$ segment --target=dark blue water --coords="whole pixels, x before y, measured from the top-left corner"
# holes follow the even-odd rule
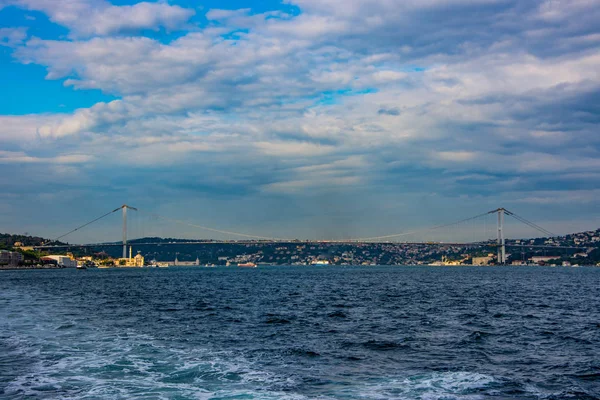
[[[600,399],[600,268],[506,267],[502,268],[438,267],[267,267],[255,269],[215,268],[10,271],[0,272],[0,398],[22,398],[271,399],[506,399]]]

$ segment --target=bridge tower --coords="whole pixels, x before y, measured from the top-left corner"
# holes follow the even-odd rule
[[[123,247],[122,258],[127,258],[127,209],[131,209],[135,211],[137,211],[138,210],[125,204],[119,208],[123,209],[122,210],[123,220]]]
[[[498,215],[497,232],[497,259],[498,264],[504,265],[506,262],[505,239],[504,236],[504,222],[505,208],[499,208],[496,210]]]

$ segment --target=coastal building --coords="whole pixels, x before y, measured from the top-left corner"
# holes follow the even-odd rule
[[[77,266],[77,261],[68,256],[62,255],[49,255],[41,258],[42,261],[52,261],[56,262],[57,265],[64,268],[76,268]]]
[[[131,261],[130,266],[137,267],[143,267],[145,261],[143,256],[139,253],[137,255],[131,259]]]
[[[493,259],[493,257],[489,255],[488,256],[480,257],[473,257],[472,260],[472,265],[489,265]]]
[[[0,265],[17,265],[23,261],[23,256],[21,253],[17,252],[13,252],[5,250],[0,250]]]
[[[129,253],[129,257],[127,258],[122,258],[118,259],[118,266],[121,267],[143,267],[144,265],[145,260],[143,256],[142,256],[139,251],[138,254],[134,257],[132,257],[132,246],[130,246]]]
[[[532,263],[541,264],[545,263],[549,261],[558,259],[561,257],[559,256],[533,256],[529,259]]]
[[[434,266],[454,266],[463,265],[464,260],[452,260],[448,259],[445,255],[443,255],[441,261],[436,261],[429,264],[427,265]]]
[[[174,261],[174,266],[198,266],[200,265],[200,261],[198,257],[197,258],[195,261],[179,261],[177,257],[176,257]]]

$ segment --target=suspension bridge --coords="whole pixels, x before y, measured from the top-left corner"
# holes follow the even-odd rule
[[[323,243],[346,244],[377,243],[386,244],[391,243],[407,245],[432,246],[483,246],[496,249],[497,255],[497,260],[504,264],[507,258],[506,247],[520,248],[557,249],[581,249],[580,247],[529,243],[518,241],[507,243],[505,228],[505,217],[509,217],[540,235],[547,237],[556,237],[557,235],[531,221],[504,208],[499,208],[470,217],[439,225],[396,233],[376,236],[335,240],[306,240],[282,238],[239,232],[200,225],[189,221],[176,219],[150,212],[146,212],[137,208],[125,204],[85,223],[59,236],[52,241],[36,247],[38,249],[99,247],[104,246],[123,246],[123,258],[127,258],[128,232],[128,211],[133,211],[138,214],[143,214],[155,220],[160,220],[182,226],[187,226],[199,231],[209,232],[236,238],[223,240],[218,239],[159,241],[135,241],[136,246],[163,245],[173,245],[226,244],[230,243],[241,244],[274,243],[288,244],[299,243]],[[70,236],[118,212],[122,213],[122,240],[117,242],[110,242],[79,244],[63,244],[60,240]],[[451,232],[455,229],[470,224],[469,229],[475,227],[477,221],[483,221],[488,236],[477,240],[470,241],[410,240],[416,236],[432,235],[443,230]],[[494,218],[495,226],[493,226],[494,238],[489,237],[488,221],[490,217]]]

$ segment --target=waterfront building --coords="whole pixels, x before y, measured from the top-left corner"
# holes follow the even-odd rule
[[[462,262],[459,260],[446,260],[444,263],[444,265],[449,266],[453,266],[462,265]]]
[[[489,256],[479,257],[473,257],[472,260],[472,265],[489,265],[493,258],[492,257],[488,255]]]
[[[543,264],[549,261],[558,259],[561,257],[559,256],[532,256],[529,260],[533,263],[539,264]]]
[[[23,261],[23,256],[21,253],[17,252],[13,252],[5,250],[0,250],[0,265],[17,265]]]
[[[144,265],[144,257],[139,253],[134,257],[132,258],[129,266],[138,267],[143,267]]]
[[[144,265],[145,260],[143,256],[142,256],[139,251],[138,254],[134,257],[132,257],[132,246],[130,246],[129,253],[129,257],[127,258],[119,258],[118,261],[118,265],[116,266],[123,267],[143,267]]]
[[[200,265],[200,261],[198,257],[197,258],[195,261],[181,261],[176,257],[173,265],[176,266],[198,266]]]
[[[41,258],[41,260],[46,261],[55,261],[58,266],[66,268],[76,268],[77,266],[77,261],[68,256],[62,255],[49,255]]]
[[[455,266],[464,265],[465,261],[465,259],[464,258],[460,260],[453,260],[447,259],[449,258],[444,255],[442,255],[442,257],[441,261],[436,261],[428,264],[428,265],[433,266]]]

